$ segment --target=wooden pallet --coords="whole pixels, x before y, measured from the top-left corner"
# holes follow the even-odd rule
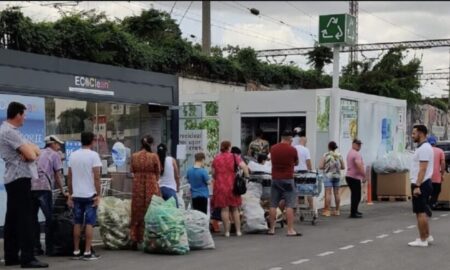
[[[389,195],[377,195],[378,200],[381,201],[388,201],[392,202],[399,201],[407,201],[411,200],[411,196],[405,195],[395,195],[397,196]]]

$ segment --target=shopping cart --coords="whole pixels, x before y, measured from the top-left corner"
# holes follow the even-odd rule
[[[294,173],[294,178],[296,186],[296,190],[298,197],[298,202],[297,209],[299,216],[300,222],[311,222],[312,225],[316,225],[318,219],[317,208],[316,203],[312,209],[307,203],[307,197],[310,196],[315,197],[319,196],[322,190],[322,185],[323,179],[322,175],[317,172],[311,171],[302,171]],[[301,200],[304,203],[300,203]]]

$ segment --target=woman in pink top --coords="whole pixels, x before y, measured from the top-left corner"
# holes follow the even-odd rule
[[[430,206],[435,209],[438,198],[441,191],[441,184],[445,170],[445,155],[443,150],[435,146],[437,142],[437,138],[433,135],[428,138],[428,142],[432,145],[433,150],[434,158],[433,174],[431,178],[432,180],[433,190],[430,201]]]
[[[347,155],[347,166],[346,181],[351,191],[351,211],[350,218],[361,218],[363,214],[358,211],[359,202],[361,201],[361,182],[365,177],[365,167],[362,158],[361,154],[358,152],[360,151],[362,142],[358,139],[354,139],[352,144],[352,148]]]

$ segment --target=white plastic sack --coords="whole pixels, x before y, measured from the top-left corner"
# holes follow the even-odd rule
[[[377,158],[377,159],[373,164],[374,169],[376,173],[385,174],[389,173],[402,172],[408,171],[412,159],[411,154],[407,152],[403,153],[398,153],[394,151],[387,153],[382,156]]]
[[[268,230],[267,222],[264,216],[264,210],[260,204],[260,200],[262,193],[262,185],[258,183],[250,182],[247,185],[247,191],[242,197],[242,208],[245,220],[243,227],[244,232],[249,233],[255,233]]]
[[[210,221],[208,216],[201,211],[193,210],[186,210],[184,213],[185,218],[185,222],[188,239],[190,249],[215,249],[215,244],[211,234],[209,228]]]
[[[131,200],[124,200],[113,197],[105,197],[100,202],[98,209],[98,221],[100,229],[100,234],[105,247],[109,249],[122,249],[128,247],[130,241],[130,237],[131,205]]]

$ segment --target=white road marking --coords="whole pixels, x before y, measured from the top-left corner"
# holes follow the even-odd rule
[[[328,252],[324,252],[317,255],[318,256],[322,257],[327,256],[335,253],[332,251],[326,251]]]
[[[442,214],[439,216],[444,217],[448,216],[448,214]]]
[[[310,261],[309,259],[302,259],[297,261],[291,262],[291,264],[296,265],[304,263]]]
[[[347,250],[355,247],[353,246],[355,245],[350,245],[346,246],[339,248],[341,250]]]
[[[407,227],[407,229],[411,229],[416,228],[416,225],[411,225]]]
[[[273,267],[268,270],[281,270],[284,268],[280,267]]]
[[[439,218],[437,217],[435,217],[431,219],[434,221],[439,220]]]
[[[400,229],[398,230],[393,231],[394,234],[397,234],[402,232],[405,231]]]
[[[389,236],[388,234],[383,234],[378,236],[375,238],[381,239],[385,238]]]
[[[362,241],[359,243],[363,244],[366,244],[374,241],[369,239],[367,240]]]

